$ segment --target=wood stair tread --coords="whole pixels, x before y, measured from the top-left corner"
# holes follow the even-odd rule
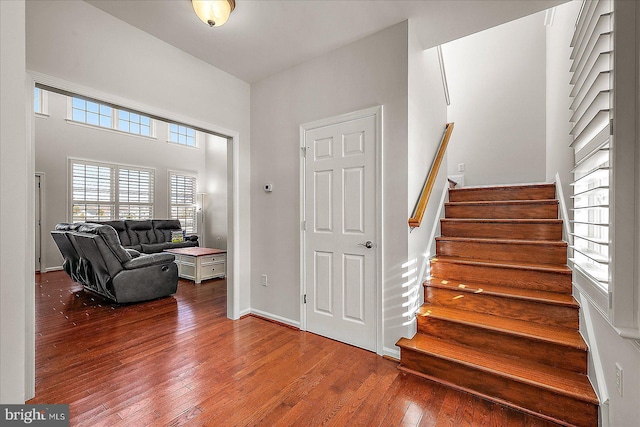
[[[522,359],[482,352],[469,347],[449,342],[423,334],[418,333],[411,339],[401,338],[396,345],[402,348],[412,350],[465,365],[516,381],[522,382],[580,400],[598,406],[598,400],[592,388],[587,376],[572,372],[563,370]]]
[[[571,294],[567,294],[523,288],[511,287],[506,285],[492,284],[482,284],[470,282],[461,283],[457,281],[435,277],[430,277],[425,281],[423,285],[444,289],[454,290],[459,292],[472,293],[480,293],[508,298],[526,300],[539,303],[575,308],[579,308],[579,305]]]
[[[509,268],[538,271],[551,272],[562,274],[571,275],[572,273],[571,269],[565,265],[541,264],[510,261],[497,261],[457,257],[445,256],[436,256],[431,259],[434,263],[439,261],[452,263],[502,268]]]
[[[534,183],[530,184],[520,184],[498,185],[484,185],[464,187],[450,189],[451,192],[469,192],[491,190],[513,190],[530,189],[549,188],[553,187],[555,189],[556,184],[550,183]]]
[[[487,223],[516,224],[522,223],[529,224],[562,224],[562,219],[532,219],[528,218],[516,219],[503,219],[495,218],[497,219],[487,218],[441,218],[440,221],[443,222],[453,222],[451,223],[460,222]]]
[[[563,327],[551,326],[493,315],[462,310],[430,304],[423,304],[417,311],[416,316],[429,316],[445,320],[451,322],[468,325],[512,335],[582,350],[587,350],[587,346],[577,330]]]
[[[483,206],[506,205],[528,205],[532,204],[543,205],[558,205],[558,199],[541,199],[539,200],[515,200],[485,201],[471,201],[451,202],[447,202],[446,205],[451,206]]]
[[[567,242],[559,240],[536,240],[514,239],[500,239],[486,238],[464,237],[457,237],[442,236],[436,237],[436,241],[468,242],[479,243],[505,244],[520,245],[536,245],[545,247],[546,246],[553,246],[566,247],[568,246]]]

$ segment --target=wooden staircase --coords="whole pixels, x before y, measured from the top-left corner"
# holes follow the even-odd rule
[[[397,344],[401,350],[400,369],[566,426],[598,426],[598,400],[587,377],[587,346],[578,331],[579,306],[572,296],[571,270],[567,266],[567,244],[562,241],[562,221],[558,219],[558,205],[553,184],[451,189],[441,225],[441,237],[436,239],[437,256],[431,259],[431,275],[424,285],[424,303],[417,313],[417,334],[411,339],[401,338]]]

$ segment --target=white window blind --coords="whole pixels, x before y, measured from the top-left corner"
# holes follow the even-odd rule
[[[118,188],[119,200],[118,215],[120,219],[148,219],[153,218],[154,188],[154,171],[150,169],[127,168],[121,167],[118,171]]]
[[[611,114],[613,78],[613,2],[609,0],[584,1],[571,44],[572,74],[571,83],[573,87],[570,95],[573,99],[571,106],[573,113],[571,117],[574,155],[573,186],[574,217],[573,222],[573,262],[575,267],[600,288],[608,291],[610,276],[610,233],[609,204],[611,172],[610,152],[611,146]]]
[[[80,160],[70,160],[71,178],[71,222],[82,222],[101,221],[119,219],[153,219],[154,205],[154,170]]]
[[[197,180],[195,176],[170,172],[170,214],[171,218],[180,220],[183,229],[188,233],[197,233],[196,210],[196,202]]]
[[[107,165],[94,164],[83,162],[72,162],[72,222],[100,221],[113,219],[115,212],[115,205],[114,168]]]

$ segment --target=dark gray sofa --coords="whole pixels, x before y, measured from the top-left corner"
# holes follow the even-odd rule
[[[186,236],[185,241],[172,243],[171,233],[174,231],[182,231],[181,225],[179,220],[169,219],[153,219],[151,220],[117,220],[97,222],[95,223],[109,225],[114,228],[118,235],[121,245],[128,249],[134,249],[142,253],[148,254],[161,252],[166,249],[198,246],[198,236]]]
[[[87,289],[118,303],[128,303],[149,300],[167,296],[176,292],[178,283],[177,266],[174,262],[175,257],[170,253],[141,254],[134,250],[127,250],[121,244],[114,228],[104,224],[86,223],[64,224],[56,225],[56,230],[51,233],[64,258],[63,269],[76,281],[80,283]]]

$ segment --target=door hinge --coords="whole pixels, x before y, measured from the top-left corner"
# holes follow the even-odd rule
[[[610,135],[613,135],[613,131],[614,121],[611,117],[610,122]]]
[[[301,227],[303,231],[306,231],[306,220],[301,222]]]
[[[304,294],[303,297],[303,303],[306,304],[307,302],[306,294]]]
[[[38,182],[38,187],[40,190],[41,186],[41,182]]]
[[[306,158],[307,151],[307,147],[301,147],[302,156]]]
[[[608,308],[611,309],[613,308],[613,296],[612,292],[608,292]]]

